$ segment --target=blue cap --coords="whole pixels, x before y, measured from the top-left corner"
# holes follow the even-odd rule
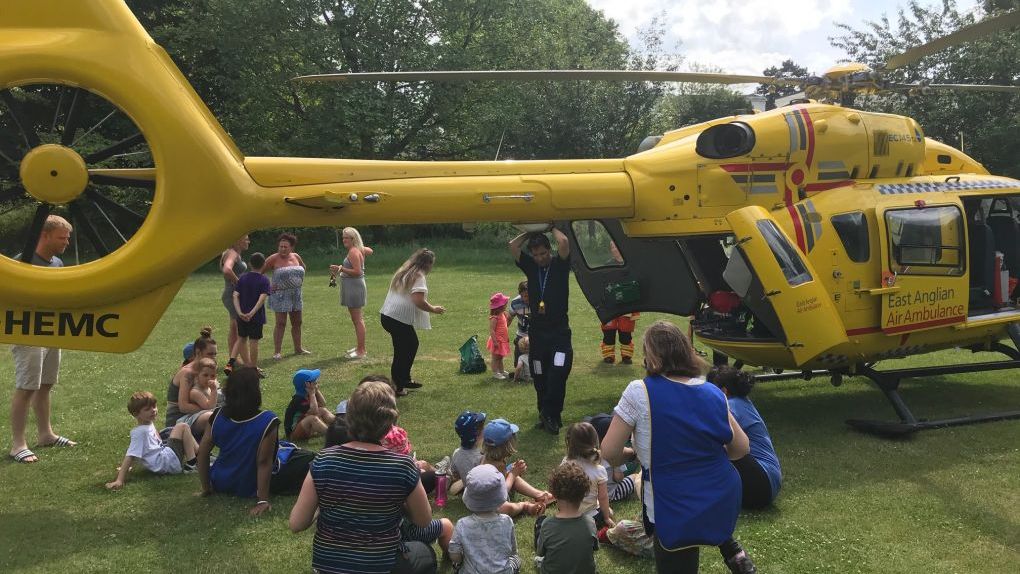
[[[469,447],[473,447],[477,433],[478,424],[483,423],[487,417],[485,413],[481,412],[464,411],[458,417],[455,422],[455,430],[461,439],[462,445]]]
[[[194,342],[188,342],[183,348],[183,361],[186,362],[190,361],[193,357],[194,353]]]
[[[519,431],[519,427],[503,419],[495,419],[486,425],[483,433],[484,443],[488,446],[500,446],[504,444],[508,441]]]
[[[313,382],[319,379],[321,372],[319,369],[310,370],[306,369],[303,369],[296,372],[293,378],[293,384],[297,395],[304,397],[306,393],[305,390],[305,384],[309,382]]]

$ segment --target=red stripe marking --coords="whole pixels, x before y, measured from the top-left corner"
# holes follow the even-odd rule
[[[882,332],[881,328],[877,326],[872,327],[866,327],[864,328],[850,329],[845,332],[849,336],[855,336],[860,335],[877,333]]]
[[[811,119],[809,114],[805,108],[801,108],[798,110],[804,119],[806,124],[808,141],[807,152],[807,158],[806,163],[809,169],[810,169],[812,163],[815,141],[815,136]]]
[[[803,227],[798,211],[794,205],[792,198],[792,191],[786,186],[784,200],[794,225],[795,233],[798,246],[803,253],[807,253]]]
[[[815,192],[828,190],[853,184],[855,180],[842,180],[844,181],[828,182],[822,182],[806,184],[804,188],[806,192]]]
[[[738,164],[720,164],[721,168],[730,173],[762,172],[763,171],[784,171],[792,165],[791,163],[740,163]]]
[[[935,320],[907,325],[898,326],[883,330],[888,334],[901,333],[901,332],[917,330],[925,328],[951,324],[961,322],[966,320],[966,316],[957,316],[948,318]]]

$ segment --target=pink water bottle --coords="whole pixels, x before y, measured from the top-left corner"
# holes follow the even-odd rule
[[[435,503],[438,508],[444,508],[446,504],[447,500],[448,477],[444,474],[435,476],[437,480],[436,485],[436,494]]]

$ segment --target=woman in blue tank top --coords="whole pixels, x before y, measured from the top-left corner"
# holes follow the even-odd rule
[[[616,466],[635,459],[641,463],[643,481],[642,498],[646,533],[654,538],[656,566],[659,572],[698,573],[699,545],[718,546],[728,567],[735,573],[757,572],[749,557],[733,537],[741,500],[740,478],[730,462],[748,454],[748,439],[729,413],[726,398],[720,390],[700,377],[705,368],[689,340],[677,326],[659,320],[644,333],[644,352],[647,377],[630,383],[614,410],[614,416],[602,445],[603,456]],[[633,437],[633,448],[624,446]]]
[[[278,441],[279,419],[272,411],[261,410],[260,376],[255,368],[243,368],[235,371],[229,376],[225,390],[225,405],[213,412],[209,431],[204,434],[198,451],[198,470],[204,496],[216,492],[249,498],[254,497],[257,501],[250,511],[250,515],[257,516],[270,509],[269,494],[297,493],[314,453]],[[216,461],[210,468],[210,456],[214,446],[220,449]]]

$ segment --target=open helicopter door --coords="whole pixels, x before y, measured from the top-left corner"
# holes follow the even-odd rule
[[[774,334],[781,337],[799,366],[848,340],[842,321],[817,273],[763,207],[749,206],[735,211],[726,216],[737,239],[723,277],[757,317],[775,319],[783,332]],[[761,290],[751,288],[758,282]]]
[[[632,238],[626,235],[618,219],[572,221],[567,232],[571,245],[571,261],[574,273],[583,293],[602,322],[607,322],[623,314],[644,311],[664,312],[684,316],[692,315],[698,307],[700,292],[676,238]]]

